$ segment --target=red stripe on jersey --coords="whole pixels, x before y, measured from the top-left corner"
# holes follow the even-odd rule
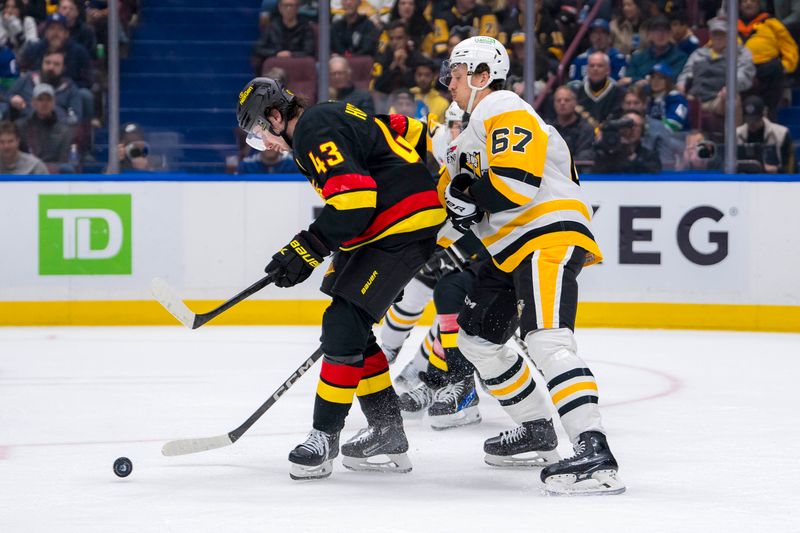
[[[388,370],[389,366],[385,355],[381,350],[371,356],[365,358],[362,376],[366,377],[375,375],[383,371]]]
[[[371,176],[358,174],[343,174],[341,175],[333,176],[328,179],[322,189],[322,196],[326,199],[335,194],[345,192],[356,189],[368,189],[372,190],[377,189],[377,184]]]
[[[394,224],[414,213],[427,209],[438,208],[442,207],[438,197],[437,191],[433,190],[414,194],[405,198],[393,206],[383,211],[375,217],[372,223],[362,234],[351,240],[342,243],[342,247],[349,247],[369,239],[382,232]]]
[[[356,387],[362,376],[363,371],[361,367],[357,367],[346,365],[335,365],[323,360],[322,366],[319,377],[329,384],[342,387]]]
[[[408,120],[406,116],[401,114],[389,114],[390,122],[390,127],[402,136],[405,136],[408,128]]]

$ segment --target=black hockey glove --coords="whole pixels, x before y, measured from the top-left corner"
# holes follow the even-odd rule
[[[299,233],[284,247],[271,257],[272,259],[265,269],[266,273],[272,275],[274,285],[284,288],[291,287],[306,280],[311,274],[315,267],[319,266],[324,259],[330,252],[321,240],[309,231],[304,230]]]
[[[455,228],[465,234],[474,223],[478,222],[482,218],[483,213],[472,198],[464,191],[473,183],[474,179],[472,175],[468,173],[461,173],[454,177],[448,185],[445,191],[446,210]]]

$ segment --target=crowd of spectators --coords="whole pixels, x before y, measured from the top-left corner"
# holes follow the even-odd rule
[[[106,91],[106,64],[108,0],[0,0],[2,11],[0,18],[0,118],[3,122],[0,137],[6,137],[2,154],[2,168],[4,172],[20,174],[32,170],[59,173],[79,172],[85,162],[93,159],[93,130],[101,126],[104,118],[103,108]],[[135,24],[138,11],[138,0],[119,0],[121,25],[121,52],[124,57],[130,27]],[[30,165],[30,157],[44,165]],[[8,161],[19,161],[10,166]]]
[[[539,113],[567,139],[577,165],[587,172],[651,172],[666,169],[719,169],[722,165],[726,93],[727,21],[722,0],[610,0],[576,1],[536,0],[535,54],[536,72],[535,95]],[[441,123],[450,98],[438,79],[438,67],[457,43],[470,36],[487,35],[499,39],[509,50],[511,69],[506,88],[523,95],[524,31],[525,0],[334,0],[331,4],[330,98],[351,102],[373,112],[400,112]],[[787,129],[776,123],[777,112],[796,80],[800,31],[800,2],[789,0],[739,0],[736,121],[740,156],[749,162],[740,169],[768,172],[795,171],[792,141]],[[260,67],[269,57],[312,57],[316,54],[317,2],[310,0],[263,0],[261,20],[262,38],[253,48],[257,74],[264,74]],[[743,111],[745,101],[760,114],[757,120]],[[776,144],[775,148],[752,150],[756,144]],[[369,61],[371,71],[359,67]],[[751,161],[759,158],[757,169]]]

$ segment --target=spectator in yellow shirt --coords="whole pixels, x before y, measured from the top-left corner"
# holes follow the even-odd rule
[[[761,9],[759,0],[740,0],[740,18],[738,22],[738,33],[744,44],[751,51],[756,69],[756,78],[759,86],[754,87],[763,98],[769,110],[767,115],[774,120],[776,113],[776,109],[781,99],[785,77],[796,70],[798,62],[798,46],[785,26],[780,21]]]

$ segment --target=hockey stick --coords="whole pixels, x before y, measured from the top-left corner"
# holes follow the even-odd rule
[[[174,456],[195,453],[228,446],[235,442],[268,410],[275,404],[278,400],[323,354],[321,346],[294,371],[288,379],[240,426],[226,434],[213,437],[174,440],[166,443],[162,448],[162,455],[167,456]]]
[[[213,310],[206,313],[197,314],[191,311],[178,294],[166,281],[160,278],[154,278],[151,282],[151,291],[160,304],[184,325],[191,329],[197,329],[225,311],[272,283],[272,277],[267,275]]]

